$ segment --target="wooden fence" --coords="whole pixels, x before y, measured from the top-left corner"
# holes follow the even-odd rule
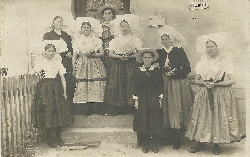
[[[1,155],[4,157],[8,157],[25,156],[25,157],[34,155],[33,148],[37,146],[42,140],[42,130],[34,128],[31,123],[31,107],[32,103],[36,85],[39,81],[39,77],[32,75],[25,75],[27,76],[11,77],[13,78],[8,77],[4,77],[0,76],[0,93],[1,115],[1,150],[2,148]]]

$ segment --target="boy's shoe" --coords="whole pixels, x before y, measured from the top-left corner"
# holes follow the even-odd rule
[[[215,155],[219,155],[220,153],[220,148],[218,144],[214,144],[213,151],[214,156]]]
[[[206,147],[204,143],[198,143],[195,147],[191,147],[191,148],[187,150],[191,153],[195,153],[198,152],[203,149],[205,149],[205,147]]]

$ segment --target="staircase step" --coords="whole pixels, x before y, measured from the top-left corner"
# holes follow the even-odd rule
[[[74,123],[66,127],[69,128],[98,128],[115,127],[132,127],[133,125],[133,115],[127,115],[109,116],[94,115],[88,116],[82,116],[77,115],[75,118]]]
[[[128,144],[135,143],[137,142],[137,138],[136,134],[133,130],[132,127],[111,127],[113,128],[108,127],[106,128],[64,128],[62,131],[62,138],[65,143],[82,143],[88,141],[101,141],[117,143],[123,143]]]

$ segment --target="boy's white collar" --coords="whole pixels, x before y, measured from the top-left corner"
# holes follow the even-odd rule
[[[143,66],[138,68],[142,71],[146,71],[146,69],[144,65]],[[149,69],[150,70],[152,70],[157,66],[151,65]]]

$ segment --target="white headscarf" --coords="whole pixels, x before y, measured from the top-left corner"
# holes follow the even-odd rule
[[[114,21],[114,35],[121,35],[122,33],[120,28],[120,24],[123,20],[127,21],[130,27],[131,33],[132,34],[136,36],[137,36],[137,37],[142,35],[142,29],[141,29],[139,24],[140,22],[140,17],[136,15],[132,14],[125,14],[123,15],[116,15],[116,19]]]
[[[160,37],[160,41],[159,39],[161,45],[162,45],[161,42],[161,37],[163,34],[167,34],[171,39],[172,43],[175,47],[182,47],[187,45],[187,42],[183,35],[179,33],[176,29],[170,26],[166,25],[163,26],[163,27],[158,30],[158,33]]]
[[[91,26],[91,30],[92,30],[91,34],[97,37],[101,37],[102,35],[102,24],[101,26],[100,21],[91,17],[78,17],[77,19],[76,17],[74,28],[75,26],[75,32],[74,30],[75,35],[79,35],[81,31],[81,27],[83,22],[89,22]]]

